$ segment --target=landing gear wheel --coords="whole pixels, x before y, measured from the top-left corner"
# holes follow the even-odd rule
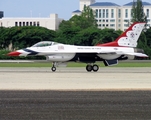
[[[51,69],[54,73],[56,71],[56,67],[52,67]]]
[[[91,72],[93,68],[92,65],[87,65],[86,68],[87,71],[90,72]]]
[[[99,66],[97,65],[93,65],[93,71],[96,72],[99,70]]]

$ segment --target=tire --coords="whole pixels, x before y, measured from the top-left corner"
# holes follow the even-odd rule
[[[51,69],[53,73],[54,72],[56,71],[56,67],[52,67]]]
[[[87,65],[86,68],[87,71],[90,72],[91,72],[93,68],[92,65]]]
[[[93,71],[96,72],[99,70],[99,66],[97,65],[93,65]]]

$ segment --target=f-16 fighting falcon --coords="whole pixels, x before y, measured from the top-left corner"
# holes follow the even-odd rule
[[[136,48],[138,39],[146,23],[142,22],[136,22],[131,25],[125,32],[118,37],[115,41],[103,44],[98,44],[95,46],[82,46],[70,45],[49,41],[45,41],[39,42],[36,44],[30,47],[12,52],[11,52],[7,55],[12,56],[46,56],[47,60],[52,62],[52,67],[51,69],[53,72],[56,71],[56,67],[58,64],[67,62],[72,61],[78,62],[83,62],[87,64],[86,69],[89,72],[93,71],[96,72],[99,70],[99,66],[94,62],[99,61],[103,61],[103,62],[105,66],[117,65],[119,60],[126,60],[132,58],[134,58],[134,56],[143,57],[149,57],[145,54],[144,53],[142,49],[140,49]]]

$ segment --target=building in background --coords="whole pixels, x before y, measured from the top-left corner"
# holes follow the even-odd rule
[[[118,30],[119,29],[124,31],[125,30],[128,28],[130,20],[131,20],[131,11],[133,3],[133,2],[128,3],[122,6],[119,5],[111,2],[95,2],[95,0],[80,0],[79,6],[80,10],[77,10],[72,13],[72,16],[76,15],[80,15],[83,10],[84,5],[89,6],[90,6],[90,8],[94,10],[96,20],[99,28],[103,29],[104,28],[112,28],[116,30]],[[148,26],[151,26],[151,4],[147,2],[142,2],[142,3],[144,7],[144,13],[146,14],[148,22]]]
[[[131,11],[133,3],[134,2],[129,2],[131,3],[128,3],[122,6],[122,13],[123,15],[122,16],[123,20],[122,18],[123,23],[122,26],[124,29],[125,30],[128,26],[128,24],[127,24],[131,19]],[[151,3],[146,2],[142,2],[142,3],[144,7],[144,12],[147,17],[147,22],[148,20],[147,25],[149,27],[151,27]]]
[[[121,27],[117,25],[120,23],[121,23],[121,15],[120,17],[118,13],[119,11],[120,9],[121,11],[121,7],[118,5],[114,3],[108,2],[97,2],[95,3],[90,5],[91,9],[93,9],[95,12],[95,17],[97,21],[98,27],[99,28],[110,28],[117,29],[121,29]]]
[[[37,18],[39,17],[35,18],[30,17],[28,18],[6,18],[4,17],[0,19],[0,26],[6,27],[21,26],[39,26],[47,28],[51,30],[57,30],[59,26],[59,25],[62,21],[64,19],[58,18],[58,15],[56,14],[50,14],[50,17],[48,18]]]
[[[79,8],[80,6],[80,11],[82,11],[85,5],[88,6],[95,3],[95,0],[80,0],[79,4],[80,4]]]
[[[112,28],[116,30],[120,29],[121,30],[123,31],[127,29],[129,25],[129,23],[131,19],[131,11],[133,3],[133,2],[128,3],[122,6],[119,5],[111,2],[97,2],[94,0],[79,0],[79,9],[81,10],[77,10],[72,12],[72,16],[76,15],[80,15],[85,5],[88,6],[94,10],[96,20],[99,28],[103,29],[104,28]],[[48,18],[39,18],[41,17],[33,18],[32,17],[26,18],[5,18],[4,15],[3,11],[0,11],[0,28],[1,26],[5,27],[22,26],[38,26],[45,27],[51,30],[57,30],[59,26],[63,19],[60,18],[59,19],[57,14],[50,14],[50,17]],[[148,26],[151,27],[151,4],[147,2],[142,2],[144,7],[144,13],[146,14],[148,22]]]

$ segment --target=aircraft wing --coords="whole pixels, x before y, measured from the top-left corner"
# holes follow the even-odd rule
[[[121,55],[129,55],[141,57],[149,57],[145,54],[141,53],[135,53],[137,52],[131,53],[125,53],[121,51],[115,52],[107,51],[109,52],[106,51],[98,53],[99,54],[108,54],[112,55],[116,54]]]

